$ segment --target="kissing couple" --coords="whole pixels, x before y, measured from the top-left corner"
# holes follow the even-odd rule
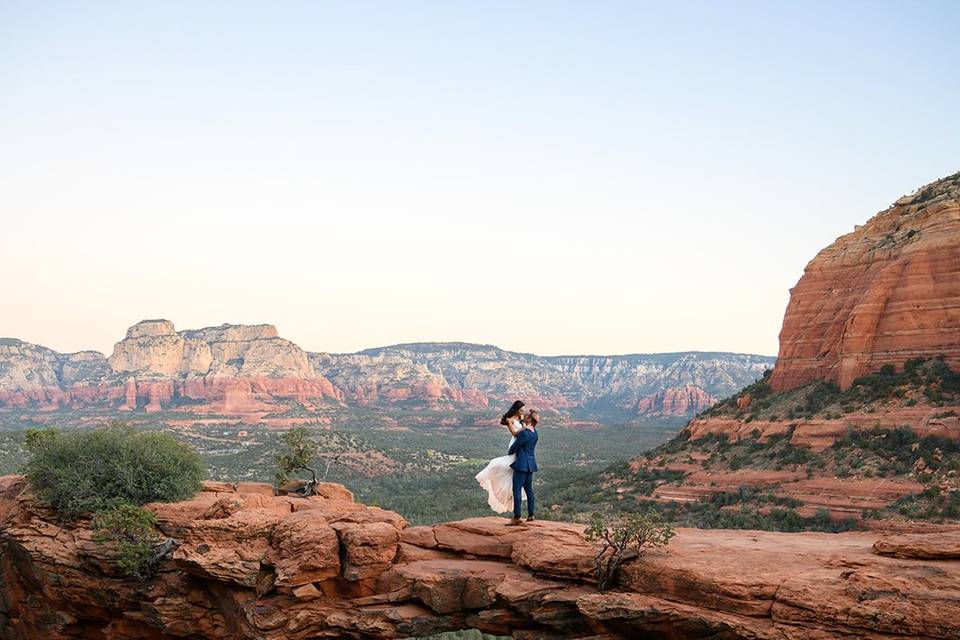
[[[523,411],[524,403],[518,399],[501,418],[500,423],[508,429],[511,435],[507,455],[495,458],[489,462],[487,466],[475,476],[480,485],[488,493],[488,504],[497,513],[513,511],[513,517],[509,525],[514,526],[521,524],[521,495],[525,493],[527,501],[527,522],[535,521],[535,497],[533,487],[533,474],[538,470],[535,454],[535,450],[538,440],[537,425],[540,419],[536,410]]]

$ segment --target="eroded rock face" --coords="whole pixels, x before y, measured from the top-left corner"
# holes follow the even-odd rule
[[[637,403],[637,412],[643,415],[663,415],[661,416],[695,414],[713,405],[717,400],[698,386],[691,385],[679,387],[672,387],[659,392],[650,397],[644,398]]]
[[[792,291],[780,335],[780,352],[770,385],[780,391],[818,380],[833,381],[845,390],[860,375],[878,370],[884,363],[902,367],[907,359],[944,356],[953,369],[960,368],[960,252],[960,173],[921,188],[916,194],[904,197],[851,233],[843,236],[819,253],[807,266],[804,274]]]
[[[0,406],[23,406],[32,405],[44,409],[59,406],[77,399],[98,397],[102,392],[103,380],[112,373],[106,359],[100,352],[86,351],[69,354],[59,353],[45,347],[10,338],[0,338]]]
[[[278,337],[276,329],[271,325],[225,325],[197,330],[176,332],[172,323],[165,320],[146,320],[130,328],[125,339],[117,343],[108,361],[113,371],[148,379],[156,377],[164,379],[181,377],[240,378],[270,377],[277,378],[310,379],[318,377],[310,364],[304,351],[291,342]]]
[[[268,484],[210,482],[192,501],[152,506],[163,533],[179,542],[153,579],[138,582],[118,576],[108,561],[108,550],[92,542],[87,523],[62,524],[29,496],[20,477],[0,477],[0,639],[64,638],[169,640],[173,638],[297,640],[312,638],[403,638],[468,627],[517,638],[764,638],[783,640],[845,638],[956,638],[960,630],[960,563],[955,559],[956,537],[951,532],[920,540],[906,536],[882,539],[870,533],[826,534],[682,529],[668,548],[624,567],[618,592],[597,593],[591,583],[594,548],[584,540],[580,525],[543,521],[513,528],[500,518],[478,518],[432,526],[410,527],[395,513],[354,503],[347,491],[327,485],[324,497],[274,496]]]

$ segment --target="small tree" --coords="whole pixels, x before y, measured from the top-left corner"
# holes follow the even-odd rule
[[[647,550],[664,547],[675,534],[671,525],[657,512],[652,509],[644,512],[624,514],[617,516],[605,516],[599,513],[592,513],[585,535],[588,541],[600,543],[600,549],[594,559],[598,590],[605,591],[615,584],[622,564],[629,561],[643,556]]]
[[[275,477],[278,487],[288,482],[293,474],[308,472],[312,477],[298,488],[298,493],[307,496],[314,495],[317,484],[327,477],[331,464],[338,461],[339,455],[327,459],[322,476],[318,478],[315,460],[319,456],[320,446],[312,436],[310,431],[304,428],[298,428],[287,432],[281,437],[285,450],[276,456],[277,471]]]
[[[171,538],[164,539],[156,531],[156,520],[152,512],[125,501],[120,501],[112,506],[97,512],[94,517],[92,527],[95,542],[115,545],[116,554],[110,561],[127,576],[142,578],[152,575],[160,561],[172,548],[176,543]]]

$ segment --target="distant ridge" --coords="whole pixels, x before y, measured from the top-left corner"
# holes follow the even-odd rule
[[[309,411],[328,406],[378,406],[401,405],[476,409],[521,398],[545,410],[627,419],[648,416],[690,416],[759,377],[774,361],[772,357],[720,352],[683,352],[659,354],[541,356],[504,350],[496,346],[463,342],[419,342],[384,346],[346,354],[308,352],[282,337],[271,324],[244,325],[228,324],[178,331],[169,319],[149,319],[131,326],[108,357],[93,351],[65,354],[12,338],[0,339],[0,410],[43,411],[76,409],[131,412],[190,411],[218,415],[250,415]]]

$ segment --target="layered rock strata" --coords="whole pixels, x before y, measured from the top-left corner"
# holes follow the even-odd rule
[[[845,390],[858,377],[888,364],[901,368],[908,359],[943,356],[954,369],[960,369],[960,172],[925,186],[912,195],[902,197],[890,207],[818,253],[792,291],[780,334],[780,352],[770,383],[775,390],[786,390],[817,380],[832,381]]]

